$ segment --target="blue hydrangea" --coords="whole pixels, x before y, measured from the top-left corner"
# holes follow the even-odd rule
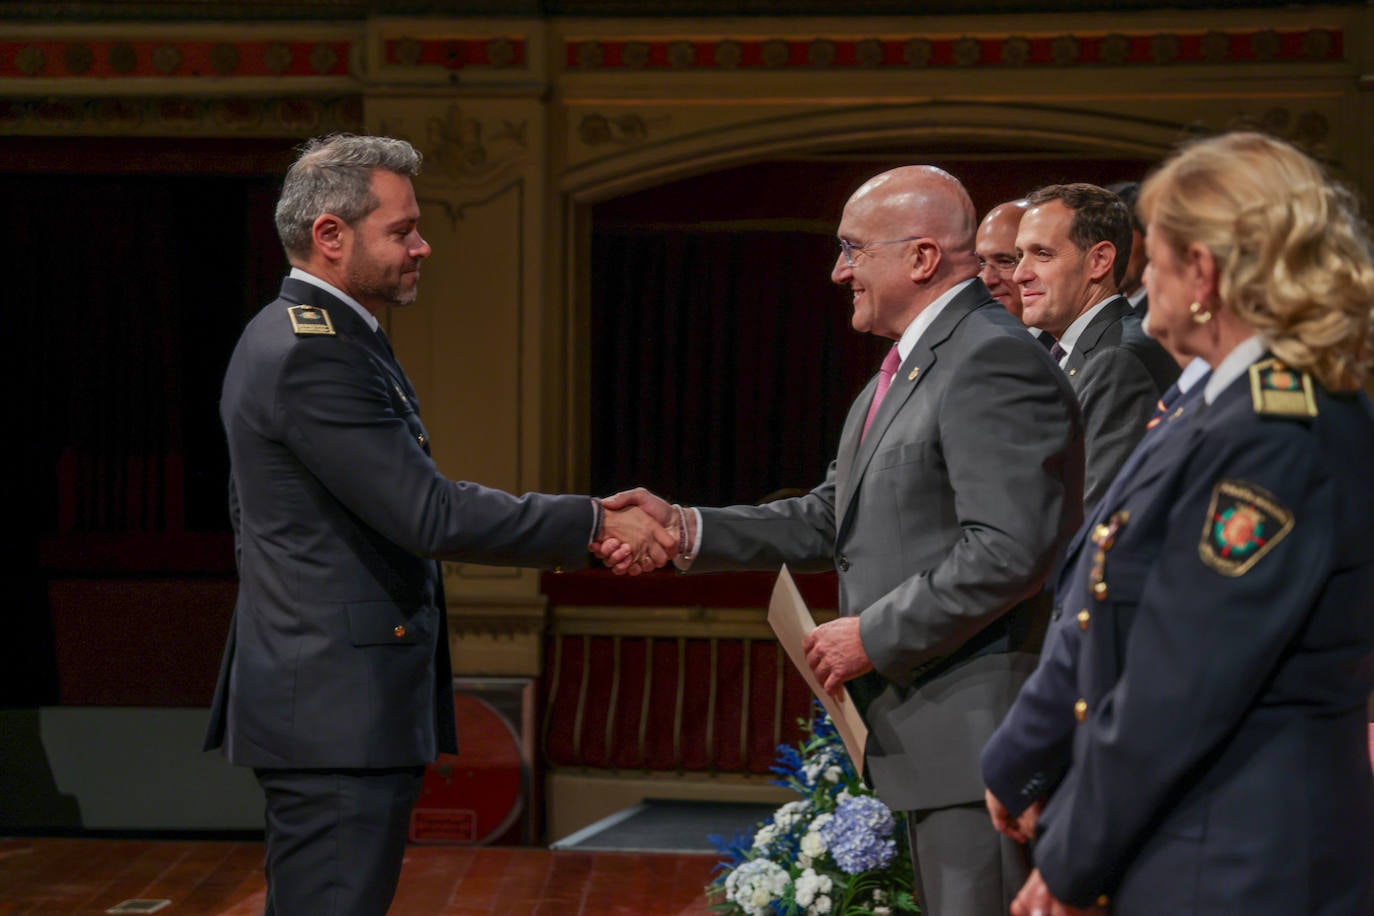
[[[896,843],[892,836],[895,824],[892,813],[881,801],[871,796],[855,796],[841,801],[834,812],[834,816],[823,828],[822,837],[837,865],[846,873],[856,875],[869,870],[885,868],[896,854]]]

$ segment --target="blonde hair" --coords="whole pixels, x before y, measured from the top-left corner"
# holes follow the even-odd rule
[[[1266,338],[1273,353],[1291,367],[1312,373],[1329,391],[1358,390],[1369,367],[1371,318],[1374,307],[1374,248],[1352,195],[1325,174],[1317,163],[1287,143],[1258,133],[1233,133],[1198,141],[1173,154],[1142,186],[1138,207],[1151,229],[1180,257],[1193,242],[1205,246],[1216,260],[1220,303]]]

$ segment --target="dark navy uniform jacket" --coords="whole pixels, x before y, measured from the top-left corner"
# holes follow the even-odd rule
[[[528,494],[522,497],[443,477],[432,460],[413,389],[385,344],[350,306],[312,284],[288,277],[278,298],[250,321],[231,357],[220,404],[231,458],[231,508],[240,586],[211,713],[205,748],[222,747],[232,763],[267,768],[383,768],[424,764],[456,747],[446,612],[438,559],[535,566],[585,563],[593,513],[587,497]]]
[[[1062,652],[1043,656],[1041,669],[1058,664],[1062,710],[1073,719],[1071,764],[1040,818],[1034,858],[1055,897],[1080,907],[1106,898],[1115,914],[1374,913],[1374,788],[1367,741],[1367,699],[1374,682],[1374,409],[1366,395],[1332,395],[1309,381],[1315,416],[1282,415],[1259,405],[1259,388],[1303,380],[1265,358],[1159,443],[1100,512],[1100,524],[1072,547],[1060,586]]]

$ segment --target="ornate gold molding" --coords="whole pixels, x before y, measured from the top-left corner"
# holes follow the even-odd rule
[[[590,147],[605,146],[631,147],[645,142],[649,139],[650,128],[663,126],[671,120],[668,116],[648,118],[632,113],[610,114],[588,113],[579,120],[577,128],[577,137],[583,145]]]
[[[380,133],[406,139],[418,148],[425,157],[424,181],[428,183],[438,179],[451,186],[469,190],[504,185],[520,174],[530,154],[526,121],[494,118],[480,118],[466,114],[460,105],[451,104],[440,114],[425,119],[422,137],[415,136],[402,125],[383,122],[380,126]]]
[[[107,134],[296,137],[304,138],[328,131],[359,131],[363,123],[362,96],[253,98],[247,97],[198,98],[182,96],[143,97],[48,96],[44,97],[0,98],[0,135]]]

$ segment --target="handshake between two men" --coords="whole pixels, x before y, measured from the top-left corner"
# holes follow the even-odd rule
[[[599,539],[592,544],[592,551],[609,568],[618,575],[637,575],[660,568],[680,556],[691,557],[696,532],[695,515],[682,507],[671,504],[643,488],[635,488],[600,501],[607,515]]]
[[[592,544],[592,551],[617,575],[638,575],[661,567],[671,560],[681,558],[689,563],[696,558],[700,544],[699,518],[697,511],[672,504],[642,487],[615,494],[601,501],[607,516],[601,539]],[[873,670],[873,665],[862,645],[859,616],[838,617],[818,626],[807,636],[803,645],[808,663],[819,682],[831,694],[838,696],[847,682]],[[657,525],[648,527],[635,509],[640,510]],[[619,523],[612,525],[613,515]]]

